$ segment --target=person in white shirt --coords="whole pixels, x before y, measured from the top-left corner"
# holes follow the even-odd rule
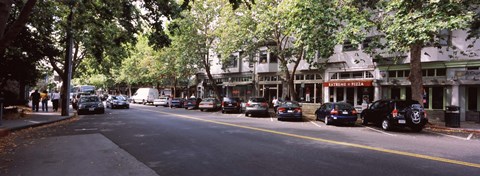
[[[56,112],[58,111],[58,107],[60,98],[60,92],[59,94],[58,90],[56,90],[52,93],[51,94],[51,99],[53,106],[53,111]]]
[[[278,100],[274,95],[272,102],[274,109],[275,114],[277,110],[278,105],[279,106]]]

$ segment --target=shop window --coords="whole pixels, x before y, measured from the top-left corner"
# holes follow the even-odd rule
[[[358,78],[363,78],[363,72],[353,72],[352,74],[353,78],[360,79]]]
[[[344,41],[342,48],[342,51],[353,51],[358,50],[358,45],[356,44],[354,44],[350,41]]]
[[[334,102],[334,97],[335,93],[334,90],[335,92],[335,87],[329,87],[329,101],[327,102]]]
[[[351,76],[350,72],[343,72],[341,73],[340,74],[340,79],[347,79],[351,78]]]
[[[442,87],[433,87],[432,90],[432,94],[436,96],[432,96],[432,109],[443,109],[443,107],[444,101],[443,103],[444,95],[444,88]]]
[[[265,52],[261,52],[260,54],[259,63],[267,63],[267,52],[263,51]]]
[[[270,53],[270,63],[278,63],[278,58],[276,54],[272,53]]]
[[[332,79],[338,79],[338,73],[331,73],[331,75],[330,79],[334,80]]]
[[[339,87],[337,88],[336,89],[336,101],[338,102],[343,101],[345,100],[344,93],[345,92],[343,87]]]

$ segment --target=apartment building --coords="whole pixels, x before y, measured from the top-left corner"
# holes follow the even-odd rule
[[[334,50],[335,54],[329,58],[324,69],[309,68],[309,64],[302,60],[295,74],[295,88],[299,98],[298,101],[306,103],[318,103],[343,101],[348,102],[358,108],[365,108],[367,104],[379,99],[411,99],[411,92],[410,83],[407,79],[410,72],[410,62],[409,53],[389,54],[380,54],[383,59],[374,59],[363,51],[368,45],[368,39],[364,42],[355,46],[347,42],[343,45],[337,45]],[[471,48],[472,41],[466,41],[467,32],[463,31],[450,31],[445,41],[441,41],[441,45],[457,47],[455,49],[444,47],[440,49],[436,47],[425,47],[422,51],[422,66],[424,86],[424,106],[428,110],[442,117],[445,106],[453,105],[460,106],[461,120],[475,121],[479,119],[480,103],[480,43],[475,43]],[[231,63],[220,63],[220,56],[212,55],[212,65],[211,70],[218,88],[222,90],[222,96],[232,96],[246,99],[252,96],[263,96],[270,100],[274,97],[281,97],[283,92],[288,91],[277,57],[264,46],[253,57],[254,62],[250,62],[251,57],[241,52],[233,53],[230,57],[234,58]],[[204,97],[212,96],[213,92],[208,86],[206,74],[201,72],[197,76],[197,95]],[[288,69],[292,71],[292,65],[289,65]],[[320,62],[325,61],[319,58]]]

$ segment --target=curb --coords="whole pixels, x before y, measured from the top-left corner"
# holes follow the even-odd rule
[[[77,114],[75,113],[72,115],[70,115],[64,118],[60,118],[55,120],[49,121],[33,124],[29,124],[27,125],[10,128],[0,128],[0,137],[4,137],[9,135],[12,132],[21,130],[30,128],[34,128],[37,127],[54,123],[66,120],[71,119],[77,116]]]
[[[477,133],[480,134],[480,130],[469,129],[459,128],[455,128],[439,126],[431,124],[428,124],[426,127],[433,129],[447,130],[463,132],[473,133]]]

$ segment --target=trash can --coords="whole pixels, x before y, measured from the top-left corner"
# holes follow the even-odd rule
[[[445,115],[445,126],[448,127],[456,127],[456,128],[460,127],[460,107],[458,106],[446,106]]]

